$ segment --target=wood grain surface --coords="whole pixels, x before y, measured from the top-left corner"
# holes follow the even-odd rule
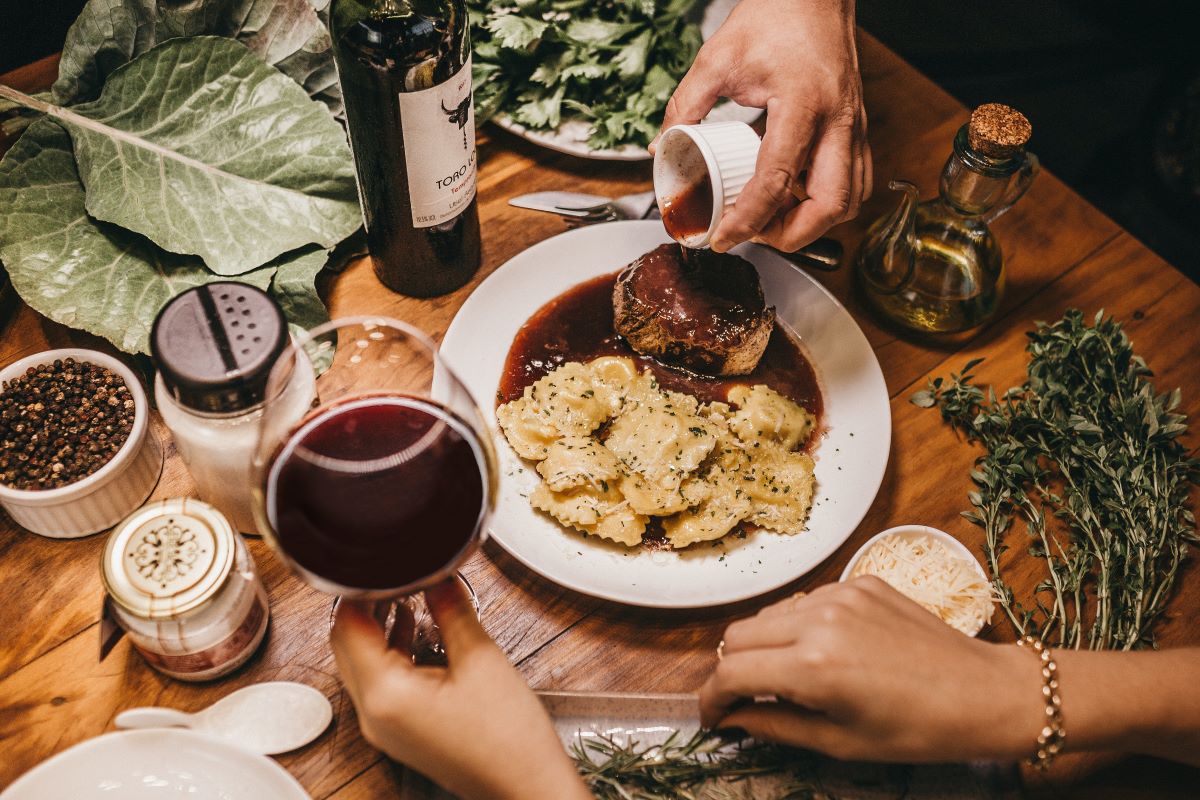
[[[850,269],[814,275],[849,308],[878,354],[892,401],[893,451],[882,487],[867,517],[845,545],[813,572],[771,596],[720,609],[673,612],[638,610],[564,591],[526,569],[493,544],[472,559],[465,571],[479,594],[483,623],[535,688],[672,692],[696,690],[715,662],[715,646],[728,623],[792,592],[837,579],[846,559],[874,531],[914,521],[947,529],[978,552],[982,533],[960,517],[975,451],[942,425],[936,413],[916,408],[906,400],[927,378],[957,370],[971,357],[985,357],[978,379],[1007,388],[1024,378],[1024,334],[1038,320],[1057,319],[1068,307],[1107,311],[1121,319],[1163,388],[1183,387],[1184,411],[1195,419],[1200,411],[1200,372],[1195,369],[1200,337],[1200,290],[1046,171],[1019,205],[994,226],[1008,260],[1008,293],[997,319],[972,335],[947,341],[919,341],[900,334],[870,317],[851,290]],[[334,704],[335,723],[316,743],[279,759],[317,800],[395,796],[402,772],[361,740],[353,708],[341,689],[326,638],[330,600],[293,577],[258,539],[249,541],[270,595],[273,617],[267,643],[245,668],[217,683],[191,686],[154,673],[124,642],[102,663],[98,663],[99,559],[105,536],[62,542],[34,536],[0,517],[0,788],[49,755],[111,729],[114,715],[123,708],[154,704],[194,710],[241,686],[264,680],[295,679],[323,690]],[[483,228],[484,266],[471,284],[448,296],[423,301],[394,295],[378,284],[365,258],[321,285],[334,316],[378,312],[411,321],[440,339],[465,298],[486,275],[522,249],[564,229],[553,216],[511,208],[505,201],[518,193],[558,188],[615,195],[649,188],[649,165],[590,162],[551,153],[489,127],[479,138],[479,207]],[[936,192],[939,170],[968,111],[872,38],[862,33],[860,46],[877,188],[858,219],[832,231],[852,256],[868,224],[898,201],[885,187],[889,178],[913,179],[927,199]],[[1056,797],[1191,797],[1200,783],[1200,772],[1147,759],[1080,755],[1064,758],[1048,776],[1028,776],[1031,793]],[[0,315],[0,365],[47,348],[78,345],[113,351],[106,343],[47,321],[18,302]],[[1162,645],[1200,644],[1200,593],[1195,566],[1188,563],[1161,634]],[[154,498],[194,495],[194,488],[161,423],[155,423],[168,455]],[[52,57],[1,77],[0,81],[31,92],[47,88],[56,74]],[[1036,583],[1037,564],[1018,546],[1005,556],[1015,585],[1027,589]],[[1010,641],[1012,631],[999,622],[985,637]]]

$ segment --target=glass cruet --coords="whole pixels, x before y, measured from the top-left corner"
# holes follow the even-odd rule
[[[989,225],[1011,208],[1031,184],[1039,168],[1038,158],[1024,149],[1032,130],[1024,115],[999,103],[977,107],[969,123],[958,129],[952,151],[941,173],[939,197],[919,203],[917,186],[904,180],[891,181],[888,188],[904,193],[897,209],[872,225],[859,252],[856,267],[856,281],[868,304],[883,317],[911,330],[926,333],[953,333],[977,327],[997,311],[1005,286],[1003,255]]]

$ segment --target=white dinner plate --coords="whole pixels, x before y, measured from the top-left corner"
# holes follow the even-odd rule
[[[172,798],[204,800],[309,800],[309,796],[290,774],[273,760],[208,736],[183,729],[166,728],[120,731],[87,740],[46,760],[15,781],[0,796],[2,800],[161,800]]]
[[[555,151],[593,160],[624,161],[643,161],[653,157],[642,145],[628,144],[613,148],[593,149],[588,145],[590,122],[577,118],[567,118],[553,130],[534,130],[514,121],[509,115],[500,113],[493,116],[491,121],[501,128],[531,142]],[[700,22],[702,40],[707,41],[727,18],[738,0],[712,0],[705,7]],[[719,102],[705,119],[710,122],[737,121],[752,123],[762,114],[762,110],[743,106],[726,99]]]
[[[817,488],[808,531],[792,536],[759,531],[744,538],[728,537],[715,547],[702,546],[679,552],[629,549],[572,531],[532,508],[526,498],[539,479],[531,464],[521,461],[496,428],[494,402],[508,350],[520,326],[545,303],[583,281],[615,271],[658,245],[669,241],[660,221],[626,221],[583,227],[552,237],[515,256],[486,279],[465,302],[446,333],[441,352],[481,405],[496,441],[501,483],[490,534],[510,553],[529,568],[562,585],[593,596],[641,606],[682,608],[721,605],[762,594],[800,577],[827,557],[851,535],[872,503],[882,479],[890,448],[890,403],[881,370],[869,343],[850,315],[822,286],[775,253],[751,244],[733,250],[757,266],[768,303],[775,306],[778,320],[796,332],[819,377],[824,401],[823,434],[815,451]]]

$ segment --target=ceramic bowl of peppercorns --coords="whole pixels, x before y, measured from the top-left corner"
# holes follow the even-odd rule
[[[70,348],[43,352],[19,360],[0,370],[0,504],[18,524],[35,533],[54,538],[78,538],[110,528],[145,501],[158,481],[163,459],[161,446],[149,423],[149,410],[146,395],[135,373],[117,359],[97,351]]]

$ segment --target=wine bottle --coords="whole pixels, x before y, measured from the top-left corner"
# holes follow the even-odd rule
[[[476,159],[469,24],[464,0],[333,0],[331,17],[334,54],[343,94],[368,244],[378,278],[391,290],[414,297],[431,297],[451,292],[468,282],[480,264],[480,238],[476,194]]]

